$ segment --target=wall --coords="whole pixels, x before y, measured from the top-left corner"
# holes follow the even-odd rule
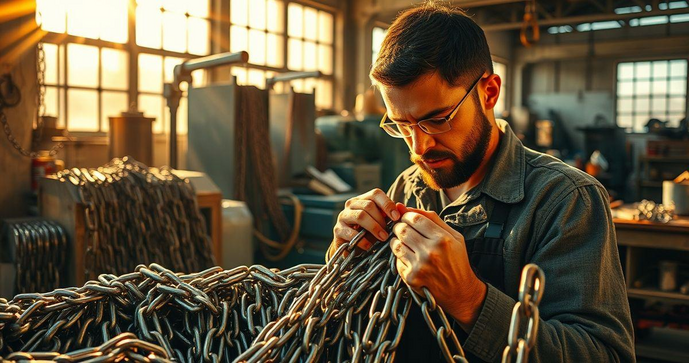
[[[36,110],[35,103],[36,82],[35,55],[33,41],[36,37],[36,28],[33,15],[26,15],[0,22],[0,54],[0,74],[9,73],[21,92],[22,100],[17,107],[4,109],[8,123],[19,144],[30,150],[32,135],[31,131]],[[0,132],[0,219],[21,217],[27,214],[26,200],[30,195],[30,183],[31,159],[23,156],[13,148],[5,136],[4,132]],[[16,30],[27,29],[26,33],[14,36]],[[18,1],[15,3],[26,3],[26,1]]]

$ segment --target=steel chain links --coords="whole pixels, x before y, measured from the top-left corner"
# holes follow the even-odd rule
[[[283,361],[392,362],[413,300],[419,304],[448,361],[464,361],[461,348],[442,310],[426,290],[424,296],[415,295],[402,281],[395,268],[394,257],[387,243],[379,243],[366,253],[355,248],[363,235],[363,230],[356,238],[340,247],[326,265],[300,265],[281,271],[272,270],[262,266],[242,267],[224,271],[219,267],[192,274],[177,274],[156,264],[137,266],[134,272],[121,275],[103,274],[79,288],[58,289],[48,293],[19,294],[10,302],[0,301],[0,354],[43,352],[72,352],[102,344],[120,334],[129,332],[146,342],[160,346],[167,356],[180,362],[246,361],[251,362]],[[446,342],[447,338],[458,351],[452,357]]]
[[[5,134],[12,147],[18,151],[21,155],[32,158],[38,157],[39,153],[22,147],[12,132],[4,110],[5,108],[14,107],[21,101],[21,94],[19,89],[8,74],[0,76],[0,120]],[[36,57],[37,89],[35,98],[36,108],[36,127],[34,137],[34,144],[38,145],[42,136],[43,128],[43,118],[46,109],[45,100],[46,87],[45,84],[45,73],[46,69],[45,56],[45,52],[43,48],[43,43],[39,42],[36,48]],[[49,156],[55,156],[64,145],[61,142],[54,145],[48,152]]]
[[[125,274],[134,270],[138,263],[159,263],[176,271],[198,271],[215,265],[211,244],[203,217],[198,208],[194,190],[189,181],[178,177],[168,168],[151,168],[129,157],[114,159],[107,164],[96,169],[74,168],[56,173],[60,181],[71,183],[77,187],[77,192],[83,205],[86,247],[84,259],[86,279],[94,279],[101,273]]]
[[[508,336],[508,344],[503,353],[502,362],[506,363],[510,362],[527,363],[530,350],[534,347],[537,338],[539,323],[539,305],[544,293],[545,280],[545,276],[542,270],[536,264],[527,264],[522,271],[521,281],[519,291],[519,300],[515,305],[513,309]]]
[[[57,224],[51,221],[37,219],[7,223],[7,242],[11,245],[4,248],[14,250],[14,264],[16,268],[16,280],[15,289],[16,293],[21,293],[39,291],[50,291],[66,284],[66,253],[68,246],[66,232]]]

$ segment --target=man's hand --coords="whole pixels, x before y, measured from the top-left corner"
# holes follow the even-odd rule
[[[459,322],[463,329],[470,330],[477,318],[486,295],[487,287],[475,274],[470,266],[463,236],[449,226],[435,213],[406,207],[398,202],[397,209],[402,215],[401,219],[394,227],[393,231],[395,236],[390,240],[391,248],[397,259],[397,269],[404,281],[413,289],[422,294],[422,287],[426,287],[432,294],[439,305]]]
[[[381,189],[375,189],[366,193],[348,200],[345,204],[345,208],[338,216],[337,222],[333,229],[334,238],[328,251],[328,256],[331,256],[337,249],[341,245],[350,241],[362,228],[368,231],[372,236],[368,235],[359,242],[358,247],[367,250],[371,247],[373,243],[379,240],[385,240],[389,237],[386,231],[386,218],[397,221],[401,215],[395,206],[395,204]]]

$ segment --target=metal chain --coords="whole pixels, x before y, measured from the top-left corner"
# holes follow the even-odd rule
[[[539,324],[539,304],[542,298],[544,292],[545,276],[542,270],[536,264],[528,264],[523,268],[519,293],[519,301],[514,305],[508,336],[508,344],[503,352],[502,363],[510,362],[527,363],[530,351],[534,346],[536,342]],[[522,330],[526,327],[525,331]]]
[[[36,106],[36,128],[33,139],[36,146],[42,137],[43,127],[43,122],[42,118],[45,114],[46,107],[45,104],[45,94],[46,90],[45,81],[45,73],[46,69],[45,58],[45,52],[43,48],[43,44],[39,42],[36,49],[36,56],[37,60],[36,65],[37,79]],[[21,98],[19,94],[13,99],[8,102],[6,97],[13,95],[7,95],[0,91],[0,123],[2,123],[4,133],[11,144],[21,155],[32,158],[38,157],[39,153],[35,151],[28,150],[21,146],[13,134],[6,116],[3,109],[16,106]],[[19,92],[18,88],[12,81],[10,75],[3,75],[3,81],[5,87],[13,92]],[[55,156],[61,148],[65,145],[61,142],[52,146],[48,153],[49,156]]]
[[[19,294],[10,302],[0,300],[0,355],[18,352],[75,352],[101,344],[122,333],[129,332],[143,341],[160,347],[171,360],[182,362],[214,362],[223,361],[246,362],[392,362],[402,336],[413,300],[418,304],[447,361],[465,361],[461,347],[442,309],[427,290],[418,296],[403,282],[396,269],[395,260],[388,243],[377,243],[367,251],[359,251],[356,246],[366,231],[362,231],[351,241],[340,246],[326,265],[300,265],[280,271],[257,265],[226,270],[216,267],[192,274],[175,273],[157,264],[137,266],[133,272],[121,275],[103,274],[79,288],[58,289],[49,293]],[[542,275],[535,277],[531,267],[524,276],[519,300],[531,309],[528,316],[538,324],[537,306],[543,291]],[[532,325],[526,340],[518,341],[515,352],[523,358],[535,341],[537,325]],[[513,351],[508,347],[506,355]]]
[[[215,265],[211,244],[203,217],[199,211],[194,191],[189,181],[178,177],[168,168],[151,168],[128,157],[120,159],[114,159],[109,163],[96,169],[75,168],[57,173],[59,181],[74,184],[83,207],[86,245],[85,258],[85,278],[92,279],[102,272],[121,274],[132,271],[138,263],[149,263],[156,262],[170,267],[177,271],[197,271]]]
[[[14,247],[14,262],[16,269],[15,289],[16,293],[21,293],[33,291],[49,291],[65,285],[65,280],[67,237],[65,231],[57,224],[51,221],[38,219],[8,223],[10,242]]]

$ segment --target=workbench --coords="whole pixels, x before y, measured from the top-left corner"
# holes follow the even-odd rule
[[[675,219],[666,224],[656,222],[633,220],[621,218],[614,218],[618,244],[630,303],[640,299],[642,304],[646,301],[660,301],[665,303],[689,305],[689,295],[682,294],[678,291],[662,291],[657,286],[657,279],[641,287],[636,287],[634,283],[655,268],[661,260],[673,260],[685,265],[689,264],[689,217],[676,216]],[[657,328],[653,327],[648,335],[641,337],[636,333],[636,347],[637,357],[656,359],[672,362],[689,362],[689,331],[669,328]],[[678,286],[684,283],[686,279],[680,276],[678,280]],[[632,310],[632,316],[636,315]]]

